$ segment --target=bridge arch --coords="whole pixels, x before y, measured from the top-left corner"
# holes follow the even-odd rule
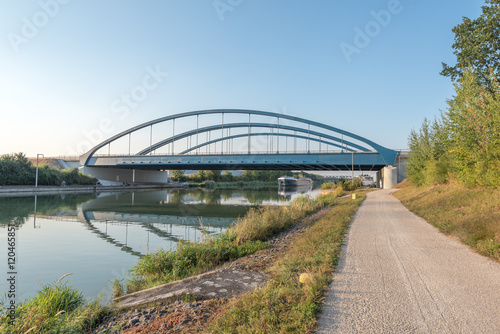
[[[85,166],[96,166],[95,160],[99,157],[123,157],[121,166],[131,168],[131,163],[127,165],[125,157],[146,157],[169,156],[178,158],[189,155],[214,155],[201,150],[219,142],[222,149],[225,142],[227,147],[231,147],[231,141],[236,140],[246,139],[248,143],[246,152],[233,152],[221,149],[218,155],[231,155],[239,154],[256,155],[260,153],[252,144],[255,137],[271,139],[272,150],[266,154],[285,154],[294,155],[315,153],[310,150],[311,142],[318,143],[320,148],[319,153],[346,154],[362,157],[377,155],[376,163],[373,157],[367,160],[368,165],[378,166],[394,164],[397,153],[359,135],[322,123],[294,116],[274,112],[240,109],[214,109],[193,111],[162,117],[136,126],[122,132],[102,142],[80,157],[81,164]],[[131,134],[149,128],[151,132],[150,141],[134,154],[130,150]],[[172,134],[153,142],[153,126],[172,122]],[[291,137],[294,142],[300,141],[306,149],[301,152],[280,150],[280,137],[287,142]],[[110,150],[111,144],[129,136],[129,151],[111,155]],[[199,121],[200,117],[218,114],[222,117],[218,124],[200,126]],[[196,122],[191,122],[190,128],[176,132],[176,124],[191,117],[196,118]],[[196,137],[196,143],[180,151],[176,144],[183,140],[190,144],[192,137]],[[156,154],[156,151],[168,145],[172,146],[170,154]],[[235,122],[224,121],[226,115],[235,115],[241,118]],[[256,117],[270,118],[272,121],[262,122],[254,121]],[[108,155],[98,153],[108,145]],[[167,169],[176,169],[174,165],[169,165]],[[232,129],[241,133],[231,134]],[[198,141],[205,133],[205,140]],[[214,138],[210,136],[215,133],[220,134]],[[321,151],[321,145],[328,149]],[[179,164],[179,168],[185,167],[185,164]],[[346,165],[344,156],[342,164]],[[135,164],[134,168],[140,165]]]

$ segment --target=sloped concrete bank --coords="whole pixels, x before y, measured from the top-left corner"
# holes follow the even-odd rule
[[[170,303],[189,295],[197,300],[217,298],[231,298],[237,295],[254,289],[266,283],[268,279],[267,275],[257,272],[241,270],[224,269],[220,269],[181,280],[140,291],[120,297],[114,299],[117,307],[126,309],[135,308],[147,305],[156,304]]]

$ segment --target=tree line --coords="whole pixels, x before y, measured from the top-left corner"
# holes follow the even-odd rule
[[[0,156],[0,186],[15,185],[34,185],[36,177],[36,168],[26,157],[24,153],[10,154]],[[40,165],[38,172],[38,185],[60,185],[64,180],[66,185],[91,185],[97,183],[96,179],[80,172],[76,167],[68,170],[61,170],[47,166],[49,165]]]
[[[410,149],[407,176],[414,185],[427,185],[440,184],[452,181],[471,187],[478,186],[496,188],[500,188],[500,33],[500,0],[486,0],[486,5],[482,7],[482,15],[474,20],[465,17],[462,23],[453,28],[455,35],[454,52],[457,56],[457,63],[454,67],[443,63],[442,75],[451,77],[455,88],[455,95],[447,101],[448,109],[432,121],[425,119],[419,131],[412,130],[408,140]]]
[[[172,176],[172,180],[179,182],[188,182],[201,183],[206,181],[223,182],[248,182],[255,181],[270,182],[277,181],[278,178],[282,176],[289,176],[298,178],[303,177],[307,177],[316,180],[318,175],[302,172],[280,171],[269,170],[265,171],[257,170],[245,170],[241,175],[237,176],[233,175],[231,171],[209,170],[199,170],[196,174],[190,175],[185,175],[185,171],[179,170],[174,170]]]

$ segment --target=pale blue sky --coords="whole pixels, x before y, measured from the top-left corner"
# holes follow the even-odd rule
[[[453,95],[453,87],[449,79],[439,75],[442,61],[454,64],[452,28],[466,16],[474,18],[480,15],[483,1],[379,0],[375,1],[221,0],[136,1],[124,0],[67,0],[15,1],[0,0],[0,107],[1,113],[0,154],[23,151],[31,157],[39,153],[51,156],[81,153],[89,142],[95,143],[99,137],[109,137],[132,126],[163,116],[200,109],[227,108],[255,109],[280,112],[326,123],[358,134],[390,148],[406,148],[409,130],[419,127],[425,117],[432,118],[446,108],[446,99]],[[123,110],[122,94],[129,94],[138,85],[148,86],[147,95]],[[370,42],[357,40],[358,52],[346,57],[340,45],[356,46],[356,29],[370,29]],[[377,25],[373,13],[392,12],[391,17],[381,16]],[[147,75],[157,72],[155,81]]]

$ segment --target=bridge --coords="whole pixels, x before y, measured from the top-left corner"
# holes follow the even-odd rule
[[[217,109],[186,112],[156,119],[128,129],[102,142],[80,157],[80,162],[84,167],[84,171],[102,180],[108,180],[116,182],[165,182],[166,178],[164,171],[170,170],[277,170],[332,171],[381,171],[384,167],[396,164],[397,153],[359,135],[326,124],[289,115],[265,111],[234,109]]]

